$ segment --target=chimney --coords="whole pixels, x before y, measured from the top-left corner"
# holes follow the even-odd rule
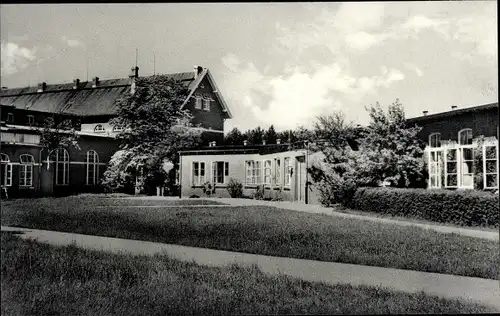
[[[212,147],[215,147],[216,145],[216,141],[213,141],[212,143]]]
[[[78,89],[80,82],[81,81],[77,78],[73,80],[73,89]]]
[[[195,65],[193,67],[194,73],[194,77],[195,81],[197,79],[199,74],[203,71],[203,67]]]
[[[136,67],[131,68],[131,72],[129,75],[130,82],[131,88],[131,94],[133,95],[135,92],[136,88],[136,84],[135,79],[138,78],[138,73],[139,69],[136,65]]]
[[[425,117],[428,113],[427,109],[426,111],[422,111],[422,112]]]
[[[247,146],[248,144],[248,140],[244,140],[243,143],[244,146]]]
[[[277,140],[276,138],[276,142],[277,144],[281,144],[281,140],[279,137]]]
[[[263,140],[262,143],[262,145],[266,145],[266,140]]]
[[[46,83],[44,82],[40,83],[39,82],[37,92],[44,92],[46,89]]]
[[[452,111],[453,110],[457,109],[457,106],[451,106]]]
[[[94,88],[98,86],[99,86],[99,77],[95,77],[91,80],[93,80],[92,88]]]
[[[6,90],[9,88],[5,86],[2,86],[1,88],[2,90]]]

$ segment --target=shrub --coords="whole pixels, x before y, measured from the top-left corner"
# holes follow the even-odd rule
[[[264,198],[264,185],[258,185],[255,190],[255,192],[253,196],[254,199],[259,200],[263,200]]]
[[[348,206],[353,209],[397,216],[402,216],[427,220],[444,223],[449,223],[462,226],[499,226],[499,196],[488,192],[474,191],[470,190],[462,191],[436,190],[414,189],[379,188],[359,188],[354,195]]]
[[[243,194],[243,187],[242,183],[232,178],[231,178],[228,183],[227,188],[228,192],[232,199],[233,198],[242,198]]]
[[[208,181],[203,184],[203,192],[208,196],[209,196],[214,193],[215,193],[215,186],[214,186]]]

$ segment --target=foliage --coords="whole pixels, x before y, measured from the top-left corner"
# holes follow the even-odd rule
[[[433,190],[417,189],[373,188],[359,188],[349,204],[350,208],[363,211],[373,212],[421,219],[464,226],[499,226],[499,196],[488,192],[483,192],[468,190],[459,190],[455,191],[434,189]]]
[[[243,194],[243,184],[237,180],[236,180],[232,178],[228,181],[227,189],[231,198],[242,198]]]
[[[253,195],[253,198],[257,200],[262,200],[264,199],[264,195],[265,191],[264,185],[257,185],[257,186]]]
[[[389,181],[393,187],[416,187],[421,186],[425,181],[426,177],[423,158],[425,144],[419,138],[417,134],[422,129],[419,127],[408,127],[406,124],[404,109],[401,103],[397,100],[387,107],[389,112],[385,113],[377,101],[376,106],[366,107],[371,120],[368,126],[366,136],[361,140],[360,147],[360,151],[363,156],[362,162],[366,164],[364,167],[365,175],[373,178],[373,180],[378,182]]]
[[[275,191],[275,195],[272,199],[272,201],[283,201],[282,190],[281,186],[280,188],[279,186]]]
[[[144,176],[145,188],[153,187],[164,182],[167,176],[161,169],[165,161],[178,163],[178,150],[197,146],[201,141],[201,132],[190,128],[192,117],[186,110],[181,110],[181,106],[188,95],[188,90],[183,83],[174,80],[166,76],[159,75],[143,78],[136,78],[136,92],[118,101],[118,116],[111,121],[111,125],[123,127],[123,131],[118,134],[117,138],[120,142],[120,149],[127,151],[126,159],[117,159],[113,172],[105,173],[105,182],[109,187],[124,179],[113,180],[107,177],[128,173],[128,177],[135,177],[137,172],[132,170],[140,166]]]
[[[277,135],[278,135],[275,130],[273,125],[271,125],[265,133],[265,136],[266,144],[276,144],[277,140]]]
[[[484,180],[483,173],[484,175],[483,164],[483,150],[482,152],[484,142],[484,138],[485,137],[481,136],[477,139],[477,146],[474,150],[474,162],[473,166],[474,174],[474,188],[477,190],[483,190],[484,188]]]
[[[215,187],[211,182],[207,181],[203,184],[203,193],[209,196],[214,193],[215,193]]]
[[[241,131],[236,127],[235,127],[225,135],[224,140],[224,144],[227,145],[242,145],[245,138]]]
[[[79,138],[73,125],[70,119],[62,120],[58,121],[53,117],[47,117],[44,121],[41,130],[40,144],[44,147],[50,150],[54,150],[58,148],[64,148],[73,147],[80,150],[78,143]]]

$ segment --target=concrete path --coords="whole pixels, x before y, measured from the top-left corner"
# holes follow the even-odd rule
[[[251,199],[223,198],[199,198],[205,200],[211,200],[227,204],[231,206],[250,206],[255,205],[270,206],[285,209],[310,213],[323,214],[345,218],[349,218],[397,225],[402,226],[416,226],[424,229],[428,229],[443,233],[453,233],[473,237],[497,241],[499,241],[499,231],[492,231],[441,225],[420,223],[409,221],[385,218],[363,215],[352,214],[337,212],[333,209],[317,205],[304,204],[291,202],[283,202],[256,200]],[[134,196],[126,197],[126,199],[170,200],[181,200],[177,197]],[[217,205],[199,205],[199,207],[212,207]],[[198,205],[184,205],[187,207],[195,207]],[[187,200],[192,200],[194,199],[181,198]],[[154,207],[165,207],[163,206],[151,206]]]
[[[40,242],[56,245],[68,245],[72,244],[89,249],[151,255],[158,253],[167,254],[171,257],[185,261],[194,261],[199,264],[210,266],[224,266],[232,263],[245,264],[256,264],[263,272],[274,275],[282,274],[310,281],[331,284],[341,283],[355,285],[363,285],[384,287],[399,291],[413,293],[421,291],[447,298],[458,298],[475,301],[495,307],[500,313],[500,282],[495,280],[431,273],[348,264],[336,263],[248,254],[150,242],[76,234],[2,226],[0,230],[23,233],[20,237],[36,239]]]

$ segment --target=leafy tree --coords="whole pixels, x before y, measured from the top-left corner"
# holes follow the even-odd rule
[[[49,152],[59,148],[66,148],[73,147],[79,149],[78,140],[79,138],[74,127],[72,122],[68,119],[58,121],[53,117],[47,117],[40,128],[40,143],[43,147],[48,149]]]
[[[259,126],[254,129],[249,130],[245,133],[246,137],[250,144],[258,145],[263,143],[265,131]]]
[[[162,170],[164,161],[172,162],[176,167],[179,159],[177,154],[179,150],[198,146],[201,141],[201,133],[197,130],[190,129],[192,117],[186,110],[181,110],[181,106],[188,94],[188,89],[180,82],[163,75],[136,78],[136,92],[120,100],[117,105],[118,111],[117,117],[112,120],[111,124],[122,127],[123,131],[118,134],[117,138],[120,142],[121,151],[116,153],[112,160],[114,164],[104,173],[105,179],[103,184],[109,188],[118,188],[117,182],[133,179],[141,172],[145,187],[153,187],[165,184],[168,175]]]
[[[235,127],[230,131],[228,133],[224,138],[224,144],[227,145],[242,145],[244,140],[244,135],[239,129]]]
[[[267,144],[276,144],[277,136],[277,134],[275,130],[273,125],[271,125],[265,133],[265,135],[264,139],[265,139]]]
[[[397,98],[388,108],[388,113],[384,112],[379,103],[374,106],[366,108],[370,116],[370,122],[367,128],[367,132],[360,144],[360,151],[362,155],[363,169],[365,176],[372,177],[374,181],[381,182],[385,180],[390,182],[391,186],[400,187],[416,187],[421,186],[425,183],[426,173],[423,157],[425,144],[416,136],[421,129],[420,127],[410,127],[406,125],[405,115],[403,106]]]

